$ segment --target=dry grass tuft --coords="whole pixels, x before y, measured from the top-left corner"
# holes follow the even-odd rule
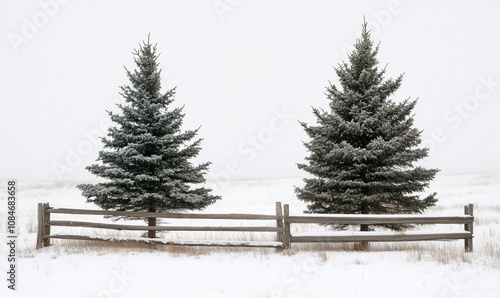
[[[354,264],[359,265],[364,265],[365,263],[364,261],[359,259],[360,258],[356,258],[354,261]]]
[[[458,261],[462,263],[472,264],[472,254],[463,251],[463,250],[459,251],[454,249],[438,248],[437,249],[429,250],[430,257],[435,261],[441,264],[450,264],[454,263]]]
[[[317,254],[318,258],[322,263],[326,263],[328,261],[329,255],[327,251],[319,251]]]
[[[100,256],[110,254],[130,254],[151,253],[162,252],[174,257],[193,257],[198,258],[202,256],[214,254],[251,253],[257,257],[268,258],[269,254],[275,253],[279,250],[275,248],[257,247],[221,246],[193,246],[166,244],[148,243],[134,241],[101,241],[79,240],[67,240],[53,239],[50,249],[54,256],[54,258],[60,255],[77,254],[96,254]],[[19,250],[20,257],[31,257],[44,250],[38,251],[32,247]]]
[[[500,269],[500,243],[498,240],[500,236],[497,234],[497,230],[491,227],[490,227],[489,231],[483,235],[483,237],[481,240],[481,245],[485,258],[486,263],[489,264],[495,268]]]

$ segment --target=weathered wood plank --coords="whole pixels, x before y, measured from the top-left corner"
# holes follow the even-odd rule
[[[469,238],[465,239],[465,251],[468,252],[472,252],[473,250],[473,240],[472,238]],[[465,214],[473,217],[473,204],[469,204],[464,206],[464,212]],[[465,223],[464,229],[472,234],[473,234],[473,222],[471,222],[466,224]]]
[[[128,225],[118,224],[96,223],[92,222],[70,221],[53,220],[47,223],[52,226],[81,227],[109,229],[122,230],[136,230],[140,231],[142,230],[147,231],[151,230],[160,231],[228,231],[241,232],[283,232],[284,228],[272,227],[250,226],[150,226]]]
[[[446,240],[452,240],[472,238],[472,234],[468,232],[459,232],[449,233],[437,233],[433,234],[429,233],[417,234],[398,234],[376,235],[371,234],[368,232],[364,235],[354,234],[356,235],[341,235],[319,236],[291,236],[291,243],[307,243],[330,242],[357,242],[361,241],[378,242],[408,241],[423,241]]]
[[[123,242],[134,242],[150,244],[178,245],[185,246],[214,246],[237,247],[259,247],[282,248],[284,243],[279,242],[267,241],[263,242],[253,241],[206,241],[199,240],[174,241],[158,239],[117,239],[102,237],[95,237],[75,235],[51,235],[49,236],[45,236],[45,238],[57,239],[74,240],[100,241]]]
[[[277,232],[277,241],[283,242],[284,235],[283,234],[284,229],[283,220],[283,215],[281,202],[276,202],[276,217],[280,219],[277,219],[276,222],[276,227],[279,228],[283,229],[283,231],[281,232]]]
[[[44,227],[43,212],[44,214],[43,207],[43,203],[38,203],[37,215],[38,227],[37,236],[36,249],[39,249],[43,247],[44,241],[44,231],[45,231]]]
[[[50,225],[46,224],[50,221],[50,213],[48,213],[49,208],[49,203],[45,203],[42,205],[43,211],[43,220],[44,224],[43,228],[44,230],[43,235],[50,235],[51,232]],[[50,240],[49,238],[45,238],[44,241],[44,247],[46,247],[50,246]]]
[[[307,223],[330,224],[346,224],[350,225],[367,224],[371,225],[378,224],[464,224],[473,222],[474,218],[468,215],[458,216],[425,216],[407,215],[407,217],[386,215],[359,215],[355,216],[349,215],[339,215],[317,216],[299,215],[301,216],[289,216],[288,219],[290,223]]]
[[[291,248],[291,228],[289,218],[289,205],[285,203],[283,213],[284,211],[284,227],[283,242],[284,248]]]
[[[121,211],[97,210],[62,208],[52,208],[47,211],[53,213],[71,214],[90,215],[105,215],[129,217],[148,218],[148,217],[163,218],[174,218],[197,219],[217,219],[250,220],[276,220],[282,218],[275,215],[251,214],[242,214],[238,213],[228,214],[214,214],[192,213],[176,213],[154,212],[143,212]]]

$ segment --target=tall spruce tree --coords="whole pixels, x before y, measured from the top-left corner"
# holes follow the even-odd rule
[[[373,45],[366,22],[363,23],[361,38],[356,41],[353,51],[348,55],[348,63],[342,62],[335,70],[340,82],[341,90],[331,83],[326,92],[331,112],[313,108],[313,112],[317,119],[317,126],[310,126],[303,122],[301,124],[310,138],[310,142],[304,144],[310,154],[306,159],[307,163],[298,164],[298,168],[310,173],[313,177],[304,179],[305,184],[303,188],[295,188],[298,198],[308,204],[305,213],[338,214],[387,214],[420,213],[437,202],[436,193],[420,198],[419,193],[423,192],[438,171],[437,169],[428,169],[412,164],[428,155],[428,148],[419,148],[421,131],[414,128],[412,111],[417,101],[407,99],[399,103],[393,102],[390,98],[401,85],[402,74],[395,79],[384,79],[385,68],[379,70],[377,58],[379,47]],[[396,231],[408,227],[400,225],[386,225],[386,227]],[[368,225],[360,225],[360,231],[366,231],[370,229]],[[347,226],[336,225],[335,228],[342,229]]]
[[[148,41],[143,43],[134,53],[134,60],[137,67],[133,72],[125,69],[131,85],[120,87],[126,104],[118,105],[121,111],[119,114],[108,112],[115,125],[108,130],[107,137],[103,137],[104,150],[99,152],[98,163],[85,168],[93,174],[106,179],[103,183],[77,185],[88,202],[92,202],[106,210],[159,212],[170,211],[199,210],[221,198],[210,194],[211,190],[203,187],[193,188],[195,184],[205,183],[204,176],[211,162],[194,165],[190,160],[201,151],[200,143],[202,139],[195,139],[198,129],[194,130],[180,131],[184,116],[182,108],[170,108],[171,104],[174,100],[175,88],[161,94],[160,71],[157,59],[156,45],[150,44],[148,35]],[[148,218],[148,226],[156,226],[156,218]],[[148,231],[148,237],[152,238],[156,237],[155,231]]]

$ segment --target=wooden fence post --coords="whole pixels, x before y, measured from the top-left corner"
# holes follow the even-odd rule
[[[37,236],[36,249],[38,249],[42,248],[44,243],[43,240],[44,227],[43,216],[43,207],[42,203],[38,203],[37,217],[38,223],[38,231]]]
[[[284,227],[283,223],[283,219],[282,206],[281,202],[276,202],[276,217],[277,215],[276,224],[277,228],[282,228]],[[284,236],[284,232],[277,232],[277,241],[279,242],[283,242]]]
[[[466,238],[465,241],[465,251],[468,252],[472,252],[473,250],[473,238]],[[473,216],[473,204],[469,204],[464,206],[464,213],[467,215]],[[469,232],[473,235],[473,222],[463,225],[465,226],[465,230]]]
[[[50,213],[47,212],[47,209],[49,209],[49,204],[47,203],[39,203],[38,206],[38,212],[37,216],[38,220],[38,229],[37,238],[36,249],[39,249],[50,245],[50,238],[46,238],[45,236],[49,236],[50,234],[50,226],[47,224],[50,219]]]
[[[50,213],[46,212],[49,208],[49,203],[44,203],[43,206],[43,211],[44,227],[44,247],[50,246],[50,238],[47,237],[47,239],[45,236],[50,236],[50,226],[48,223],[50,220]]]
[[[287,249],[291,248],[291,234],[290,229],[289,212],[289,206],[290,205],[286,204],[284,206],[284,229],[283,240],[284,248]]]

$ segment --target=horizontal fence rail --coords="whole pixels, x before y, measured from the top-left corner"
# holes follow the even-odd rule
[[[418,215],[342,215],[338,214],[330,215],[319,214],[299,215],[289,215],[289,206],[284,204],[284,224],[285,230],[284,247],[290,248],[292,243],[314,243],[337,242],[382,242],[405,241],[457,240],[464,239],[465,252],[473,252],[473,203],[464,207],[464,215],[458,216]],[[291,230],[291,224],[330,224],[353,225],[410,224],[421,224],[425,225],[430,224],[464,224],[464,230],[458,231],[413,231],[400,233],[394,232],[374,232],[370,231],[356,232],[333,232],[311,233],[296,233],[292,235]]]
[[[462,216],[423,216],[401,215],[321,215],[315,215],[313,216],[309,215],[301,216],[288,216],[289,223],[307,223],[330,224],[341,224],[354,225],[365,224],[369,225],[386,224],[464,224],[473,222],[473,217],[468,215]]]
[[[125,230],[146,231],[150,230],[161,231],[222,231],[245,232],[283,232],[284,228],[271,227],[249,226],[147,226],[131,225],[113,224],[97,223],[74,221],[49,221],[47,224],[51,226],[81,227],[97,228],[106,229]]]
[[[225,214],[146,212],[95,210],[60,208],[51,208],[48,203],[39,203],[38,208],[38,222],[37,249],[50,245],[50,239],[99,240],[116,240],[109,237],[93,237],[82,235],[65,235],[51,234],[51,227],[73,227],[137,231],[180,231],[195,232],[199,231],[210,232],[271,232],[276,233],[276,241],[228,241],[210,242],[198,240],[193,240],[176,242],[159,239],[144,239],[145,242],[157,242],[167,244],[198,245],[216,245],[291,248],[292,243],[361,242],[423,241],[465,239],[465,251],[473,251],[473,224],[474,220],[472,204],[465,206],[464,211],[465,215],[455,216],[421,215],[348,215],[340,214],[326,215],[322,214],[290,215],[288,203],[282,206],[280,202],[276,202],[276,215],[237,213]],[[203,219],[248,221],[255,220],[275,220],[275,226],[198,226],[194,225],[178,226],[155,226],[102,223],[67,220],[51,220],[51,214],[84,215],[98,215],[137,218]],[[455,224],[464,225],[464,230],[450,231],[412,231],[400,233],[394,232],[337,232],[333,231],[325,232],[317,232],[291,233],[291,224],[330,224],[353,225],[410,224]],[[140,241],[136,239],[132,241]]]
[[[366,232],[353,232],[348,235],[342,235],[341,233],[337,233],[337,235],[310,235],[299,233],[293,236],[293,243],[301,243],[346,242],[360,242],[362,241],[379,242],[408,241],[420,241],[443,240],[443,239],[450,240],[464,239],[472,236],[467,232],[438,232],[430,234],[431,233],[411,233],[407,232],[403,234],[387,233],[378,233],[370,235]]]
[[[78,209],[62,208],[50,208],[45,212],[50,213],[89,215],[102,215],[143,218],[171,218],[194,219],[218,219],[241,220],[269,220],[282,219],[282,216],[273,215],[251,214],[240,214],[242,213],[225,214],[182,213],[172,213],[150,212],[117,211],[99,210]]]

